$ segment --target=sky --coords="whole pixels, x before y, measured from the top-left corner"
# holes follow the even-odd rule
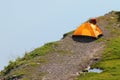
[[[117,1],[111,0],[0,0],[0,56],[0,70],[1,70],[5,67],[3,66],[7,66],[9,61],[12,60],[16,59],[17,57],[21,57],[23,56],[25,52],[29,52],[36,48],[41,46],[48,42],[56,41],[61,39],[64,33],[68,32],[74,29],[83,22],[90,18],[95,17],[97,17],[105,14],[113,10],[116,11],[120,11],[120,7],[119,5],[120,1],[118,0]]]

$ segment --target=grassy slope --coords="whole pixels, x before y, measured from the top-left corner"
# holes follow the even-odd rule
[[[24,76],[23,75],[27,77],[28,77],[28,79],[24,79],[24,78],[21,80],[28,80],[31,73],[31,77],[32,75],[35,71],[35,69],[36,67],[41,65],[47,62],[47,58],[44,58],[44,56],[48,53],[53,52],[51,51],[55,51],[54,45],[55,46],[57,46],[57,43],[55,42],[50,42],[52,43],[48,43],[41,47],[37,48],[34,50],[28,53],[25,53],[25,56],[22,58],[18,58],[14,61],[10,61],[8,66],[5,67],[3,71],[0,72],[0,75],[3,76],[4,76],[5,80],[10,80],[14,78],[14,77],[18,77],[17,78]],[[41,77],[42,76],[46,73],[37,73],[39,74],[34,77],[39,77],[40,80]]]
[[[99,68],[103,70],[103,72],[101,73],[95,73],[89,72],[91,73],[86,73],[85,75],[81,74],[78,78],[78,79],[75,80],[119,80],[120,78],[119,74],[120,76],[120,37],[118,37],[109,41],[107,41],[107,45],[104,51],[103,52],[102,60],[99,62],[91,66],[94,68]]]
[[[103,54],[102,59],[98,62],[92,65],[91,64],[92,68],[99,68],[103,70],[103,72],[101,73],[96,73],[92,72],[83,74],[80,74],[76,80],[119,80],[120,78],[120,33],[119,29],[120,30],[118,26],[116,28],[116,24],[120,24],[118,18],[119,20],[120,15],[119,17],[120,13],[119,15],[115,15],[114,11],[112,14],[112,16],[108,16],[112,18],[113,19],[109,19],[105,17],[100,17],[103,18],[105,21],[105,18],[109,20],[107,20],[108,22],[108,24],[104,27],[110,31],[110,35],[111,37],[104,39],[100,39],[103,40],[104,40],[104,41],[106,44],[106,46],[104,50],[103,49]]]

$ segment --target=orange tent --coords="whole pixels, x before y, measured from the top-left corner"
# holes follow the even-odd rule
[[[97,38],[99,35],[102,35],[102,32],[98,26],[89,22],[86,22],[82,24],[74,31],[73,36],[89,36]]]

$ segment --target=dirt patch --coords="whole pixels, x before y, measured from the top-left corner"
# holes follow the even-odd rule
[[[101,42],[98,43],[94,41],[88,43],[82,42],[78,42],[73,40],[72,35],[70,35],[66,37],[58,42],[59,46],[55,49],[60,50],[57,52],[57,51],[53,53],[50,54],[52,55],[48,55],[49,57],[49,62],[46,64],[38,68],[38,71],[47,73],[43,78],[42,80],[71,80],[78,75],[79,71],[80,71],[85,68],[92,63],[94,59],[100,57],[100,54],[96,52],[102,50],[104,46],[105,45]],[[65,52],[59,52],[59,51],[67,51]]]

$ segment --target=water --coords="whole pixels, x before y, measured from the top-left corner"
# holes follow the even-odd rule
[[[88,72],[90,72],[101,73],[103,71],[101,69],[97,68],[92,68],[94,69],[89,69]]]

